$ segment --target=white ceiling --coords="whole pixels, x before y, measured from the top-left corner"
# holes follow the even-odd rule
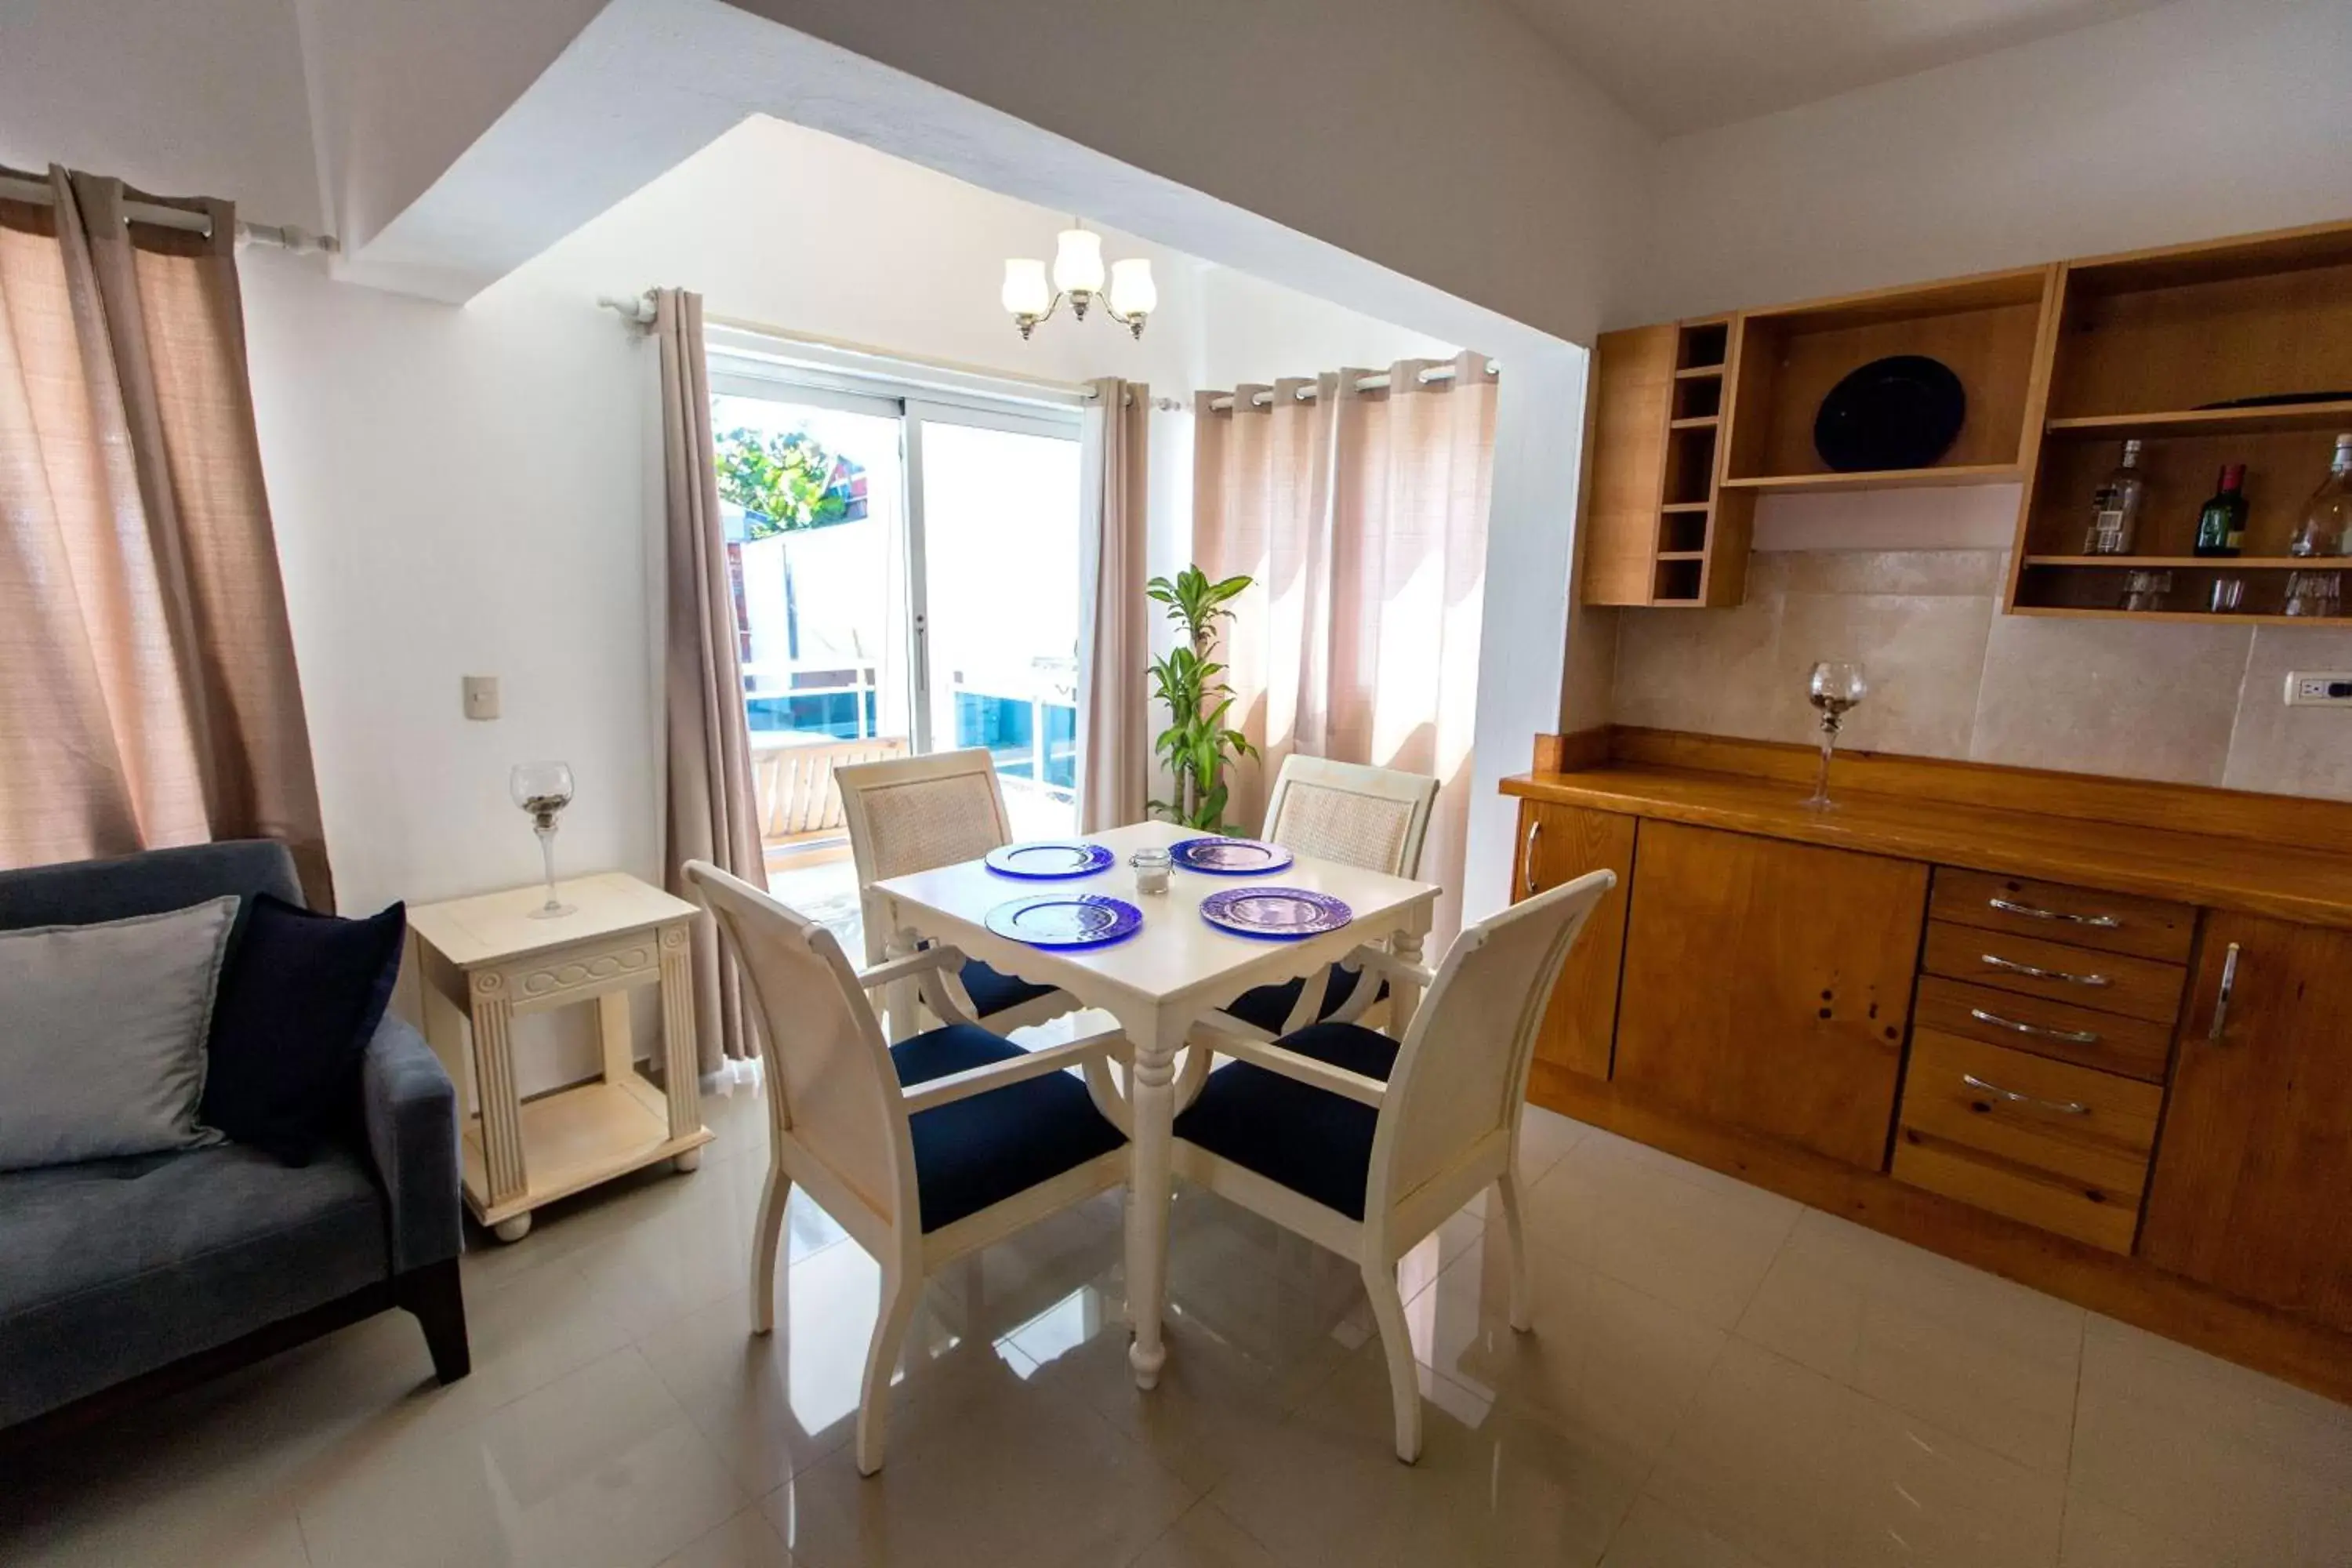
[[[1665,136],[1721,125],[2156,7],[2165,0],[1504,0],[1560,47],[1574,64],[1653,131]]]

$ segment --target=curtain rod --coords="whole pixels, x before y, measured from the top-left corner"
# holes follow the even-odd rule
[[[260,225],[239,220],[236,226],[238,244],[255,244],[281,248],[298,255],[341,252],[340,241],[332,235],[320,234],[294,226]],[[203,213],[132,200],[125,202],[125,220],[211,236],[211,220]],[[0,174],[0,198],[38,205],[54,205],[55,190],[46,182]]]
[[[1097,395],[1092,384],[1066,383],[991,368],[930,359],[889,349],[830,338],[771,323],[706,313],[705,327],[716,326],[841,353],[922,366],[984,379],[1031,384],[1076,395],[1083,400],[1093,401]],[[614,310],[629,322],[649,327],[656,315],[650,291],[633,298],[601,296],[598,306]],[[1185,412],[1191,405],[1174,398],[1153,398],[1153,406],[1170,412]]]
[[[1423,384],[1453,379],[1457,374],[1455,366],[1445,364],[1429,368],[1417,373],[1416,381]],[[1355,385],[1357,391],[1372,391],[1389,387],[1391,377],[1387,374],[1368,374],[1356,379]],[[1234,406],[1235,397],[1228,395],[1210,399],[1212,411],[1229,411]],[[1318,395],[1318,386],[1309,384],[1294,389],[1298,401],[1313,401]],[[1267,406],[1274,401],[1274,395],[1270,390],[1253,395],[1252,406]],[[1484,363],[1487,374],[1500,374],[1500,362],[1490,358]]]

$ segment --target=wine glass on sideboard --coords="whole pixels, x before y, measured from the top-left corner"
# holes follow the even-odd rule
[[[1827,810],[1835,808],[1829,793],[1830,770],[1834,746],[1845,715],[1864,700],[1869,689],[1862,665],[1851,661],[1825,660],[1815,663],[1809,677],[1809,700],[1821,714],[1821,753],[1814,791],[1803,804],[1811,809]]]
[[[546,897],[542,906],[530,913],[536,919],[556,918],[572,913],[574,907],[562,903],[557,895],[552,847],[560,812],[573,799],[574,783],[572,770],[562,762],[534,762],[516,765],[510,773],[509,784],[512,802],[530,816],[541,848]]]

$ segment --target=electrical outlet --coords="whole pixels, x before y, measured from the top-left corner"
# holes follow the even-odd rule
[[[2330,706],[2352,708],[2352,672],[2295,671],[2285,676],[2284,702],[2292,706]]]
[[[475,721],[491,721],[499,718],[499,679],[495,676],[467,676],[462,678],[463,709],[466,718]]]

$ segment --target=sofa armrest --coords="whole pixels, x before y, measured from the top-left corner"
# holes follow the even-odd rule
[[[459,1151],[456,1092],[438,1058],[411,1025],[387,1013],[364,1051],[362,1065],[362,1099],[368,1149],[389,1201],[391,1267],[397,1275],[457,1256],[462,1246]]]

